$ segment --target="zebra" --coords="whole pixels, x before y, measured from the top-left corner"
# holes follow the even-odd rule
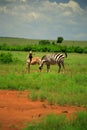
[[[41,61],[39,67],[40,72],[41,71],[43,67],[44,64],[46,64],[47,68],[47,72],[51,71],[50,70],[50,65],[53,65],[58,64],[59,67],[58,72],[59,73],[61,69],[61,65],[63,68],[64,69],[65,69],[64,64],[64,58],[67,57],[67,53],[65,51],[65,55],[61,53],[56,53],[45,55],[41,58]]]

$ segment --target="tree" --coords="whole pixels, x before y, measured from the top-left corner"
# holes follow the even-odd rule
[[[57,43],[62,43],[63,39],[64,41],[63,37],[58,37],[57,39]]]

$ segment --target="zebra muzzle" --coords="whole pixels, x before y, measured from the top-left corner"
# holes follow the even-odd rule
[[[41,67],[38,68],[41,70]]]

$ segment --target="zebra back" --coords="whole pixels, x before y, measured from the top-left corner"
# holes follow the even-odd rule
[[[47,63],[47,61],[52,64],[53,62],[53,64],[59,62],[59,61],[64,59],[65,55],[64,55],[61,53],[56,53],[52,54],[44,55],[41,60],[44,61],[46,61]]]

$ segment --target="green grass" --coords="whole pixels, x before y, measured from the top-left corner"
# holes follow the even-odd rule
[[[74,41],[70,40],[72,41],[67,40],[69,41],[66,40],[65,39],[61,45],[72,46],[78,46],[83,47],[87,46],[87,41]]]
[[[24,38],[16,38],[4,37],[0,37],[0,45],[4,44],[11,45],[24,45],[33,44],[37,44],[39,40],[28,39]]]
[[[33,100],[42,100],[40,101],[46,100],[50,103],[49,104],[69,105],[75,105],[79,106],[84,105],[82,106],[87,106],[87,64],[87,54],[78,54],[74,53],[72,54],[68,54],[68,56],[65,60],[65,68],[66,68],[64,73],[62,73],[62,71],[59,73],[57,73],[57,69],[58,69],[57,65],[51,66],[51,72],[47,73],[46,70],[46,66],[43,67],[43,70],[40,74],[38,67],[38,65],[31,66],[31,71],[29,75],[26,71],[26,57],[28,53],[29,52],[10,52],[13,56],[13,63],[7,64],[0,64],[0,89],[21,90],[27,90],[31,91],[31,94],[27,96],[29,97]],[[42,57],[45,53],[34,53],[34,56],[38,56]]]
[[[45,117],[39,122],[37,123],[38,122],[29,123],[26,128],[22,129],[25,130],[86,130],[87,128],[87,112],[80,112],[78,113],[74,113],[77,115],[73,115],[71,119],[68,120],[65,115],[62,115],[64,114],[58,116],[53,114],[51,114]]]

